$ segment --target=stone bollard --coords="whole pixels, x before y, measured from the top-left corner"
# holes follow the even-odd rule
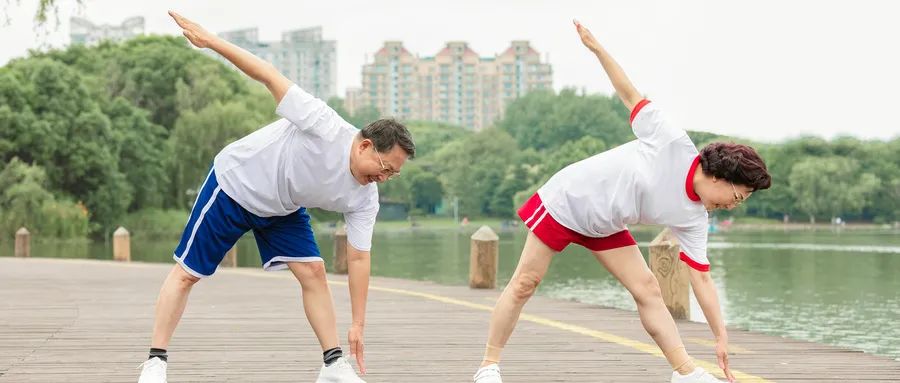
[[[487,226],[482,226],[471,236],[470,259],[469,282],[470,288],[494,289],[496,286],[496,282],[499,247],[499,237]]]
[[[113,258],[115,261],[130,262],[131,259],[130,254],[130,234],[125,228],[120,226],[114,233],[113,238]]]
[[[347,253],[348,247],[346,230],[345,225],[340,221],[334,233],[333,272],[337,274],[348,274]]]
[[[14,257],[30,257],[30,232],[24,227],[22,227],[16,231],[15,236],[15,240]]]
[[[689,289],[690,283],[688,266],[679,259],[680,246],[676,238],[672,235],[667,227],[650,243],[650,267],[659,284],[664,302],[674,319],[690,319],[690,310]]]
[[[237,267],[237,244],[235,244],[226,254],[222,261],[220,262],[220,266],[227,267]]]

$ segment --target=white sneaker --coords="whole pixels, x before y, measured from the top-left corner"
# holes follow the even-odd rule
[[[496,364],[492,364],[479,368],[476,372],[473,378],[475,383],[502,383],[499,366]]]
[[[167,362],[162,360],[157,356],[146,361],[138,367],[143,369],[137,383],[167,383]]]
[[[673,371],[671,383],[723,383],[723,381],[719,380],[709,373],[702,368],[697,367],[693,372],[687,375],[682,375],[676,371]]]
[[[366,383],[360,378],[359,378],[350,362],[345,357],[341,357],[329,366],[323,365],[320,370],[320,373],[315,383]]]

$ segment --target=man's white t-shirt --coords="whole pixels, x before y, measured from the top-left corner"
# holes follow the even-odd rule
[[[228,145],[215,157],[214,166],[217,180],[223,191],[245,209],[259,217],[286,216],[302,208],[318,208],[343,213],[346,221],[348,242],[357,250],[370,251],[372,233],[379,206],[377,184],[360,185],[350,172],[349,161],[352,143],[359,130],[346,122],[322,101],[293,84],[277,106],[276,112],[282,118]]]
[[[656,105],[645,100],[636,106],[632,114],[632,127],[638,139],[570,165],[557,173],[537,191],[544,205],[554,219],[564,226],[578,233],[591,237],[605,237],[626,229],[628,224],[642,223],[667,225],[679,241],[682,249],[681,259],[695,269],[706,271],[710,268],[706,250],[708,227],[708,213],[693,190],[692,179],[698,164],[698,151],[686,132],[667,122]]]

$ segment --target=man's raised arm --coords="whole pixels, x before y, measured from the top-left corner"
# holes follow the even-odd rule
[[[199,25],[173,11],[167,12],[183,30],[183,35],[195,46],[202,48],[209,48],[223,56],[248,76],[265,85],[275,98],[276,104],[279,103],[293,83],[276,69],[272,64],[267,62],[239,47],[207,31]]]

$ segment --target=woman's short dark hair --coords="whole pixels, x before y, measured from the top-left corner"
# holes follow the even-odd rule
[[[754,191],[766,189],[771,186],[771,179],[764,161],[752,147],[745,145],[730,143],[716,142],[705,146],[700,152],[700,163],[705,174],[726,180],[735,184],[747,186]]]

